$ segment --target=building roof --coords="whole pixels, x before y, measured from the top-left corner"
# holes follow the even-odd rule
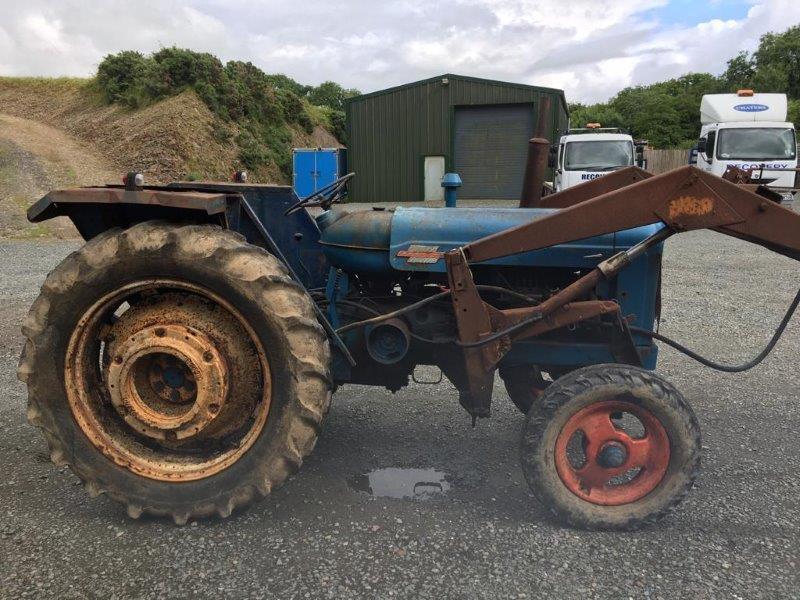
[[[474,83],[510,87],[533,90],[540,92],[555,94],[559,96],[564,109],[568,112],[568,107],[563,90],[553,88],[501,81],[447,73],[441,75],[372,92],[347,99],[346,103],[353,103],[379,96],[431,83],[445,79],[455,79]]]

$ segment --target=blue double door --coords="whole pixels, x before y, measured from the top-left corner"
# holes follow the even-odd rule
[[[341,154],[338,149],[295,149],[293,155],[293,185],[296,195],[300,198],[308,197],[320,189],[331,183],[341,176],[340,158]]]

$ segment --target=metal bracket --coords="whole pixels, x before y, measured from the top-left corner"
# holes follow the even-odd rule
[[[446,253],[445,258],[454,313],[456,318],[459,340],[463,343],[477,342],[493,332],[491,317],[477,291],[465,256],[461,248]],[[495,367],[504,354],[499,340],[480,347],[463,349],[468,386],[466,390],[461,390],[460,404],[474,417],[489,417]]]
[[[302,281],[293,269],[282,252],[269,233],[257,217],[249,204],[242,194],[239,197],[241,205],[252,224],[263,238],[269,250],[283,263],[293,280],[307,291]],[[311,302],[318,319],[328,335],[336,346],[342,353],[351,366],[355,366],[356,362],[346,345],[329,321],[324,313],[315,302]]]

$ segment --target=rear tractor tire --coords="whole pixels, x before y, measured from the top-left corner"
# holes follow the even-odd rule
[[[531,365],[513,365],[511,366],[501,366],[498,371],[500,377],[503,381],[507,392],[512,402],[522,414],[527,414],[533,404],[541,398],[550,382],[544,379],[538,367]]]
[[[93,239],[58,265],[46,280],[22,327],[26,340],[17,376],[28,385],[28,420],[44,432],[54,464],[69,465],[93,496],[103,493],[124,504],[134,519],[144,513],[171,517],[178,524],[215,514],[223,517],[281,484],[312,450],[330,401],[329,348],[326,334],[315,318],[311,298],[289,276],[280,261],[236,234],[218,227],[145,222],[124,230],[112,230]]]
[[[521,457],[523,472],[535,497],[561,521],[575,527],[590,529],[633,530],[661,519],[679,503],[691,489],[700,465],[701,442],[699,425],[693,412],[680,393],[667,381],[654,373],[632,366],[609,364],[582,368],[555,381],[528,413],[521,443]]]

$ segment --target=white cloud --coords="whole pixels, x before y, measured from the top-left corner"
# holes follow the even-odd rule
[[[61,22],[57,19],[49,20],[42,14],[28,14],[20,21],[20,28],[23,34],[27,36],[28,42],[32,48],[42,51],[62,53],[69,51],[69,46],[64,39]]]
[[[147,52],[172,44],[212,52],[224,59],[250,60],[269,72],[283,72],[306,84],[332,79],[366,92],[447,72],[565,88],[569,100],[595,101],[605,99],[626,85],[647,83],[691,71],[722,72],[726,61],[742,49],[753,49],[764,32],[781,30],[800,21],[800,4],[795,0],[756,0],[742,20],[711,20],[691,26],[666,26],[654,20],[651,9],[664,5],[668,0],[569,0],[383,0],[306,0],[301,4],[275,0],[65,0],[0,0],[0,75],[91,75],[104,55],[129,48]]]

